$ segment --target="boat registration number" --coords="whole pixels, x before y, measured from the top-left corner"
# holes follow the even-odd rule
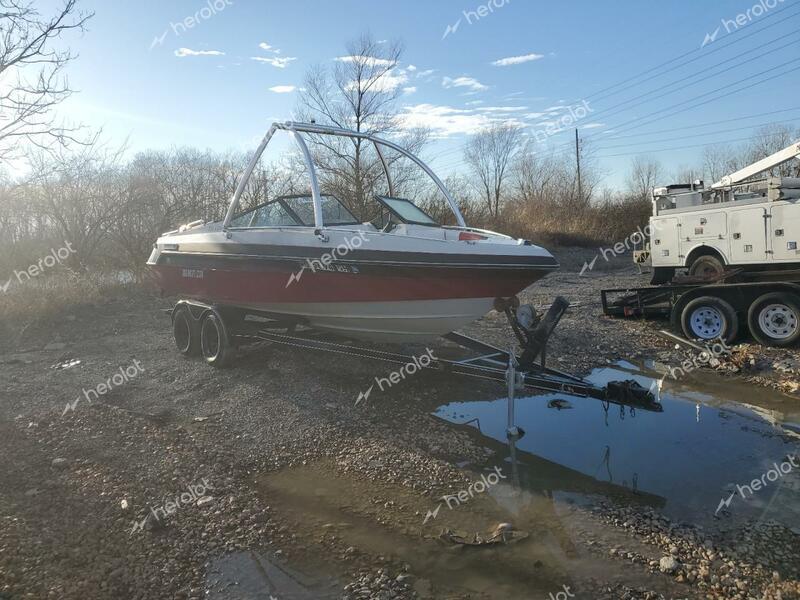
[[[357,266],[343,265],[339,265],[335,264],[325,265],[320,263],[319,265],[315,264],[312,270],[315,271],[321,271],[341,273],[359,273],[359,270]]]

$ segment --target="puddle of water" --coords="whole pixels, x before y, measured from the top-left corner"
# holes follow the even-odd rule
[[[396,565],[408,564],[416,579],[416,588],[422,598],[439,598],[459,594],[491,599],[543,598],[567,585],[579,590],[574,581],[575,575],[624,580],[633,585],[647,585],[656,590],[662,584],[649,574],[631,570],[627,565],[596,557],[579,555],[577,537],[569,506],[555,501],[552,496],[519,489],[508,475],[489,492],[470,494],[469,499],[449,508],[442,502],[435,517],[425,523],[425,515],[437,506],[438,499],[423,496],[409,487],[365,481],[354,475],[339,472],[333,463],[319,463],[269,474],[259,479],[258,487],[265,500],[312,539],[304,556],[293,551],[293,559],[301,561],[305,570],[325,569],[313,555],[327,552],[319,540],[320,535],[337,537],[340,546],[352,546],[359,553],[386,558]],[[510,521],[522,535],[516,543],[470,546],[454,543],[452,536],[440,535],[446,531],[470,540],[478,533],[484,540],[498,524]]]
[[[337,597],[330,583],[326,591],[322,583],[288,567],[275,560],[254,552],[238,552],[223,556],[213,561],[207,570],[206,581],[206,598],[213,600],[317,600],[333,599]]]
[[[665,380],[661,395],[663,414],[612,407],[606,413],[599,401],[548,394],[516,399],[516,423],[527,432],[514,449],[521,462],[521,482],[526,488],[546,493],[560,492],[632,496],[631,491],[649,503],[662,506],[663,512],[674,519],[703,525],[740,524],[746,520],[773,519],[796,528],[800,522],[800,467],[774,478],[775,472],[792,455],[800,466],[799,406],[781,394],[704,374],[702,379]],[[506,399],[486,401],[456,402],[439,407],[434,414],[448,421],[461,424],[476,419],[484,436],[506,445]],[[649,389],[654,379],[631,363],[623,362],[612,368],[597,369],[587,378],[597,384],[632,378]],[[739,495],[736,485],[750,484],[763,476],[767,485],[751,494],[744,487]],[[732,497],[730,507],[721,507],[718,520],[715,514],[722,499]],[[569,399],[572,409],[559,410],[557,399]],[[501,456],[508,462],[509,450],[504,449]]]

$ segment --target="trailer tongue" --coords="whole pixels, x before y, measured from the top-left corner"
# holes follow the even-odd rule
[[[553,393],[560,393],[599,400],[607,405],[611,404],[655,412],[664,412],[656,393],[633,380],[613,381],[604,386],[598,386],[582,378],[546,366],[546,349],[549,338],[569,305],[566,299],[558,297],[545,315],[540,318],[529,305],[520,305],[517,299],[498,302],[495,308],[505,313],[522,353],[506,351],[474,338],[453,331],[442,338],[476,354],[468,358],[455,360],[432,357],[429,364],[419,367],[506,383],[508,394],[507,436],[516,440],[525,433],[515,425],[514,410],[517,393],[527,388]],[[331,339],[314,330],[298,331],[302,324],[276,320],[260,323],[256,329],[234,331],[231,337],[243,341],[262,341],[296,347],[308,350],[322,351],[399,364],[409,364],[415,361],[413,356],[376,348],[358,347]],[[214,308],[194,304],[198,310],[214,310]],[[285,334],[274,329],[289,329]]]

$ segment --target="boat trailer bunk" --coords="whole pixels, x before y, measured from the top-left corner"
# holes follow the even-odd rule
[[[545,316],[538,315],[530,305],[520,305],[517,298],[495,301],[495,309],[506,315],[521,352],[506,351],[480,340],[455,332],[444,335],[444,339],[475,354],[467,358],[455,360],[433,357],[428,365],[419,367],[506,383],[508,395],[507,436],[512,439],[517,439],[525,433],[515,425],[514,409],[516,393],[528,388],[548,393],[560,393],[599,400],[607,407],[611,404],[662,413],[657,390],[655,394],[634,380],[614,381],[599,387],[586,379],[546,366],[547,342],[570,303],[562,297],[557,297]],[[233,349],[241,344],[265,342],[398,364],[414,363],[414,356],[377,348],[359,347],[327,335],[319,330],[308,328],[299,320],[252,311],[213,306],[190,300],[180,300],[171,311],[176,344],[181,353],[188,356],[201,354],[211,366],[224,366],[230,362]],[[201,348],[188,348],[176,322],[176,314],[188,315],[204,328]],[[205,325],[212,323],[214,335],[206,335]]]

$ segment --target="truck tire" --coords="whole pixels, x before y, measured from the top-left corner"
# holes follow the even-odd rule
[[[763,295],[754,301],[748,309],[748,324],[752,335],[760,344],[782,347],[795,345],[800,337],[800,299],[794,294],[786,292],[776,292]]]
[[[706,279],[714,279],[722,275],[725,270],[723,263],[717,257],[710,255],[702,255],[695,260],[689,267],[689,275],[695,277],[700,277]]]
[[[201,347],[203,357],[206,363],[214,367],[221,368],[228,365],[234,350],[226,327],[220,315],[215,310],[209,310],[203,318],[201,325]]]
[[[200,355],[200,328],[198,322],[194,319],[188,306],[179,303],[174,309],[172,313],[172,320],[173,336],[176,347],[183,356],[190,357],[195,357]]]
[[[683,334],[689,339],[711,340],[720,338],[727,343],[733,342],[738,335],[739,325],[739,320],[735,310],[730,304],[721,298],[710,296],[703,296],[690,301],[683,308],[680,314],[680,323]]]

